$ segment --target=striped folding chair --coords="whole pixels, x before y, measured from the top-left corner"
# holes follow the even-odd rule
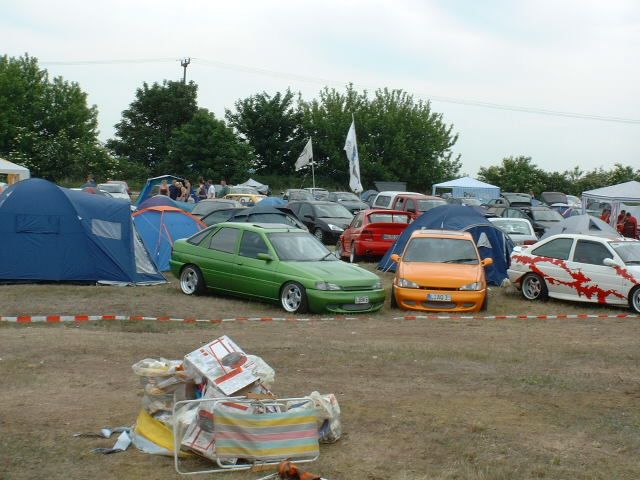
[[[178,454],[174,454],[174,462],[177,472],[181,474],[208,473],[250,469],[257,465],[276,465],[283,460],[291,459],[299,463],[314,461],[319,457],[319,448],[316,412],[311,399],[307,397],[271,400],[259,400],[234,397],[226,398],[191,400],[176,403],[174,407],[174,419],[182,406],[198,403],[200,411],[211,412],[213,432],[210,459],[215,459],[219,468],[199,471],[181,471]],[[178,422],[174,422],[174,437],[177,453],[184,433],[179,431]],[[292,404],[299,408],[287,410]],[[300,408],[307,406],[311,408]]]

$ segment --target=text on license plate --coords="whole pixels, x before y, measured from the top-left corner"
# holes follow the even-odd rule
[[[388,240],[397,240],[399,237],[399,235],[388,234],[384,234],[383,237],[383,239]]]
[[[369,297],[367,296],[357,296],[359,297],[355,297],[355,304],[368,304],[369,302]]]
[[[431,301],[440,301],[447,302],[451,301],[451,295],[445,294],[428,294],[428,300]]]

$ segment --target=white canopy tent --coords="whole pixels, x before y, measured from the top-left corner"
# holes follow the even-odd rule
[[[619,212],[627,206],[634,206],[640,203],[640,182],[636,181],[630,181],[619,184],[583,192],[582,197],[582,202],[583,212],[585,214],[589,200],[593,200],[607,203],[611,206],[610,225],[615,226]]]
[[[448,189],[454,197],[471,197],[486,201],[495,198],[499,198],[500,194],[500,188],[496,186],[480,181],[470,177],[464,177],[457,179],[433,185],[431,194],[436,195],[436,189]]]
[[[28,168],[15,164],[4,159],[0,158],[0,175],[7,175],[7,184],[11,185],[12,184],[22,180],[29,179],[30,177],[30,172]]]

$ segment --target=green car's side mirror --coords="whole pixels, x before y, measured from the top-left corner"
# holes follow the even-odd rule
[[[256,258],[262,260],[266,261],[268,262],[273,260],[273,258],[270,254],[266,253],[258,253]]]

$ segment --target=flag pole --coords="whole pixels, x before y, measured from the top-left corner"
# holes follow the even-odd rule
[[[312,155],[311,159],[312,173],[312,184],[314,190],[315,188],[315,176],[314,165],[313,152]],[[313,137],[310,137],[310,142],[312,138]]]

